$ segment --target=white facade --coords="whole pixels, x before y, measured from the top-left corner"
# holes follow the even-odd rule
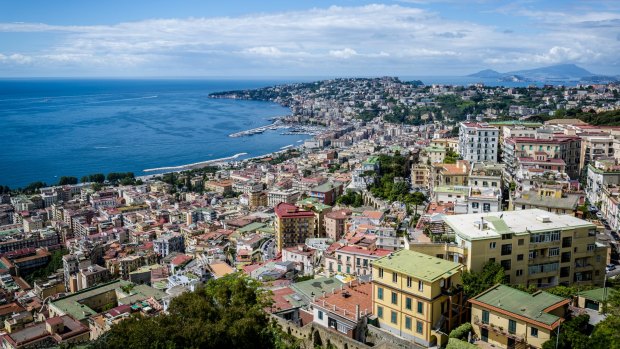
[[[498,160],[499,129],[491,126],[485,123],[467,122],[461,122],[459,129],[459,153],[463,159],[471,162],[482,161],[494,163]]]

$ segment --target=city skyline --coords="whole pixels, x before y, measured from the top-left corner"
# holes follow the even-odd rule
[[[617,53],[620,48],[620,5],[611,1],[515,1],[511,2],[411,0],[375,2],[369,1],[317,1],[310,4],[280,1],[259,4],[250,2],[206,3],[191,0],[180,6],[162,1],[122,3],[109,1],[104,4],[70,1],[52,4],[36,1],[0,2],[0,77],[246,77],[309,76],[362,76],[395,75],[401,76],[464,75],[488,68],[503,72],[573,62],[597,74],[619,75]]]

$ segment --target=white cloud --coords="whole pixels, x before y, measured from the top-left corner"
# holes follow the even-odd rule
[[[566,12],[539,12],[521,9],[511,9],[531,22],[532,26],[540,25],[534,33],[521,34],[516,27],[507,41],[505,29],[462,20],[445,19],[436,13],[410,6],[373,4],[365,6],[316,8],[308,10],[229,17],[170,19],[155,19],[98,26],[63,26],[40,23],[0,23],[0,32],[51,32],[59,39],[46,48],[0,55],[0,63],[25,64],[42,69],[77,67],[85,71],[92,68],[162,70],[176,75],[181,71],[227,74],[227,72],[244,73],[257,67],[267,74],[287,73],[308,74],[334,73],[343,74],[383,74],[392,72],[429,73],[429,69],[457,69],[461,67],[479,67],[484,63],[498,69],[526,68],[546,63],[575,62],[589,64],[615,64],[620,47],[616,28],[591,24],[598,21],[613,21],[620,16],[613,12],[587,12],[583,14]],[[556,24],[552,27],[546,23],[554,20]]]
[[[357,51],[353,49],[349,48],[345,48],[341,50],[330,50],[328,55],[338,58],[343,59],[347,59],[358,55]]]

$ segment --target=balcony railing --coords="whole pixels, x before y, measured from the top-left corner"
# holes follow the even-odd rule
[[[484,323],[480,320],[478,316],[474,316],[474,324],[480,327],[480,328],[484,328],[495,333],[512,339],[519,343],[525,343],[525,339],[526,335],[524,334],[519,334],[513,333],[505,328],[492,324],[488,324]]]

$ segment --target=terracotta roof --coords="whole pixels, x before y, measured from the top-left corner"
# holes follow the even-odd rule
[[[314,213],[310,211],[302,210],[296,206],[288,203],[282,202],[277,205],[274,210],[276,214],[279,218],[295,218],[314,217]]]

